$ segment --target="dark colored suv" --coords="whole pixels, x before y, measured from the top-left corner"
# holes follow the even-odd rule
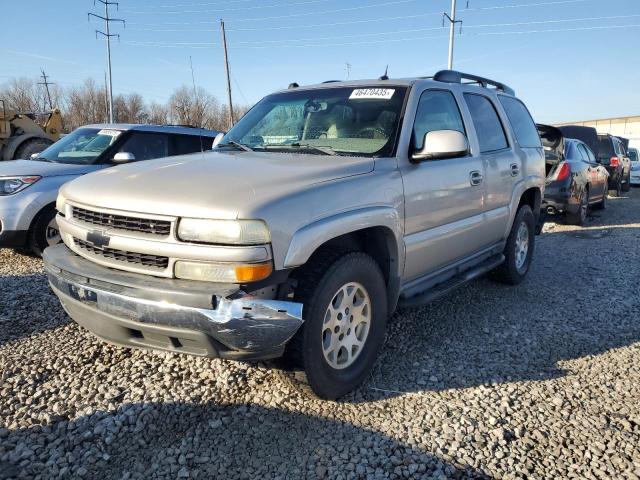
[[[597,161],[605,167],[609,173],[609,189],[614,192],[616,196],[621,196],[623,192],[629,191],[630,187],[631,163],[621,138],[606,134],[604,135],[598,135],[599,145],[597,156]]]

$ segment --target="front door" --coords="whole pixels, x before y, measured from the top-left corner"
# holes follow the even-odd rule
[[[416,164],[408,163],[402,167],[405,196],[405,240],[406,250],[405,279],[409,281],[435,271],[467,256],[481,247],[482,239],[477,236],[477,229],[482,221],[485,173],[482,158],[474,153],[460,158],[422,161]],[[429,89],[422,93],[418,104],[413,131],[412,149],[421,149],[426,132],[441,130],[454,130],[466,133],[459,107],[453,94],[448,90]]]

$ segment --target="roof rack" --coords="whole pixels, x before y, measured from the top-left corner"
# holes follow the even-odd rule
[[[451,83],[462,83],[462,80],[467,80],[471,83],[476,83],[486,88],[490,85],[507,94],[515,96],[515,93],[513,89],[502,83],[493,80],[478,76],[464,73],[453,70],[441,70],[436,73],[433,78],[436,81]]]
[[[334,83],[342,81],[340,80],[326,80],[328,81],[323,81],[322,84],[330,83]]]

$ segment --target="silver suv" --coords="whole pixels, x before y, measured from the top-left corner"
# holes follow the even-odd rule
[[[43,256],[50,283],[71,317],[101,338],[120,345],[231,359],[264,359],[285,355],[302,366],[312,389],[323,398],[338,398],[356,387],[371,369],[383,342],[387,319],[397,306],[423,304],[486,272],[507,283],[518,284],[527,275],[534,249],[534,232],[544,186],[545,164],[542,146],[534,123],[524,104],[502,83],[453,71],[441,71],[432,78],[332,82],[306,87],[295,84],[260,101],[218,142],[213,152],[121,166],[85,176],[64,186],[57,200],[58,222],[64,244],[48,248]]]

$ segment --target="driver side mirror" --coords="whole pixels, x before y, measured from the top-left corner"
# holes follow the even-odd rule
[[[222,140],[225,134],[221,132],[219,132],[214,138],[213,144],[212,145],[212,149],[214,149]]]
[[[133,161],[135,160],[135,156],[133,153],[127,152],[119,152],[114,155],[114,156],[112,160],[113,162],[118,164]]]
[[[458,157],[467,155],[469,152],[469,147],[467,139],[463,133],[453,130],[438,130],[425,133],[423,147],[413,152],[411,160],[414,164],[425,160],[434,160]]]

